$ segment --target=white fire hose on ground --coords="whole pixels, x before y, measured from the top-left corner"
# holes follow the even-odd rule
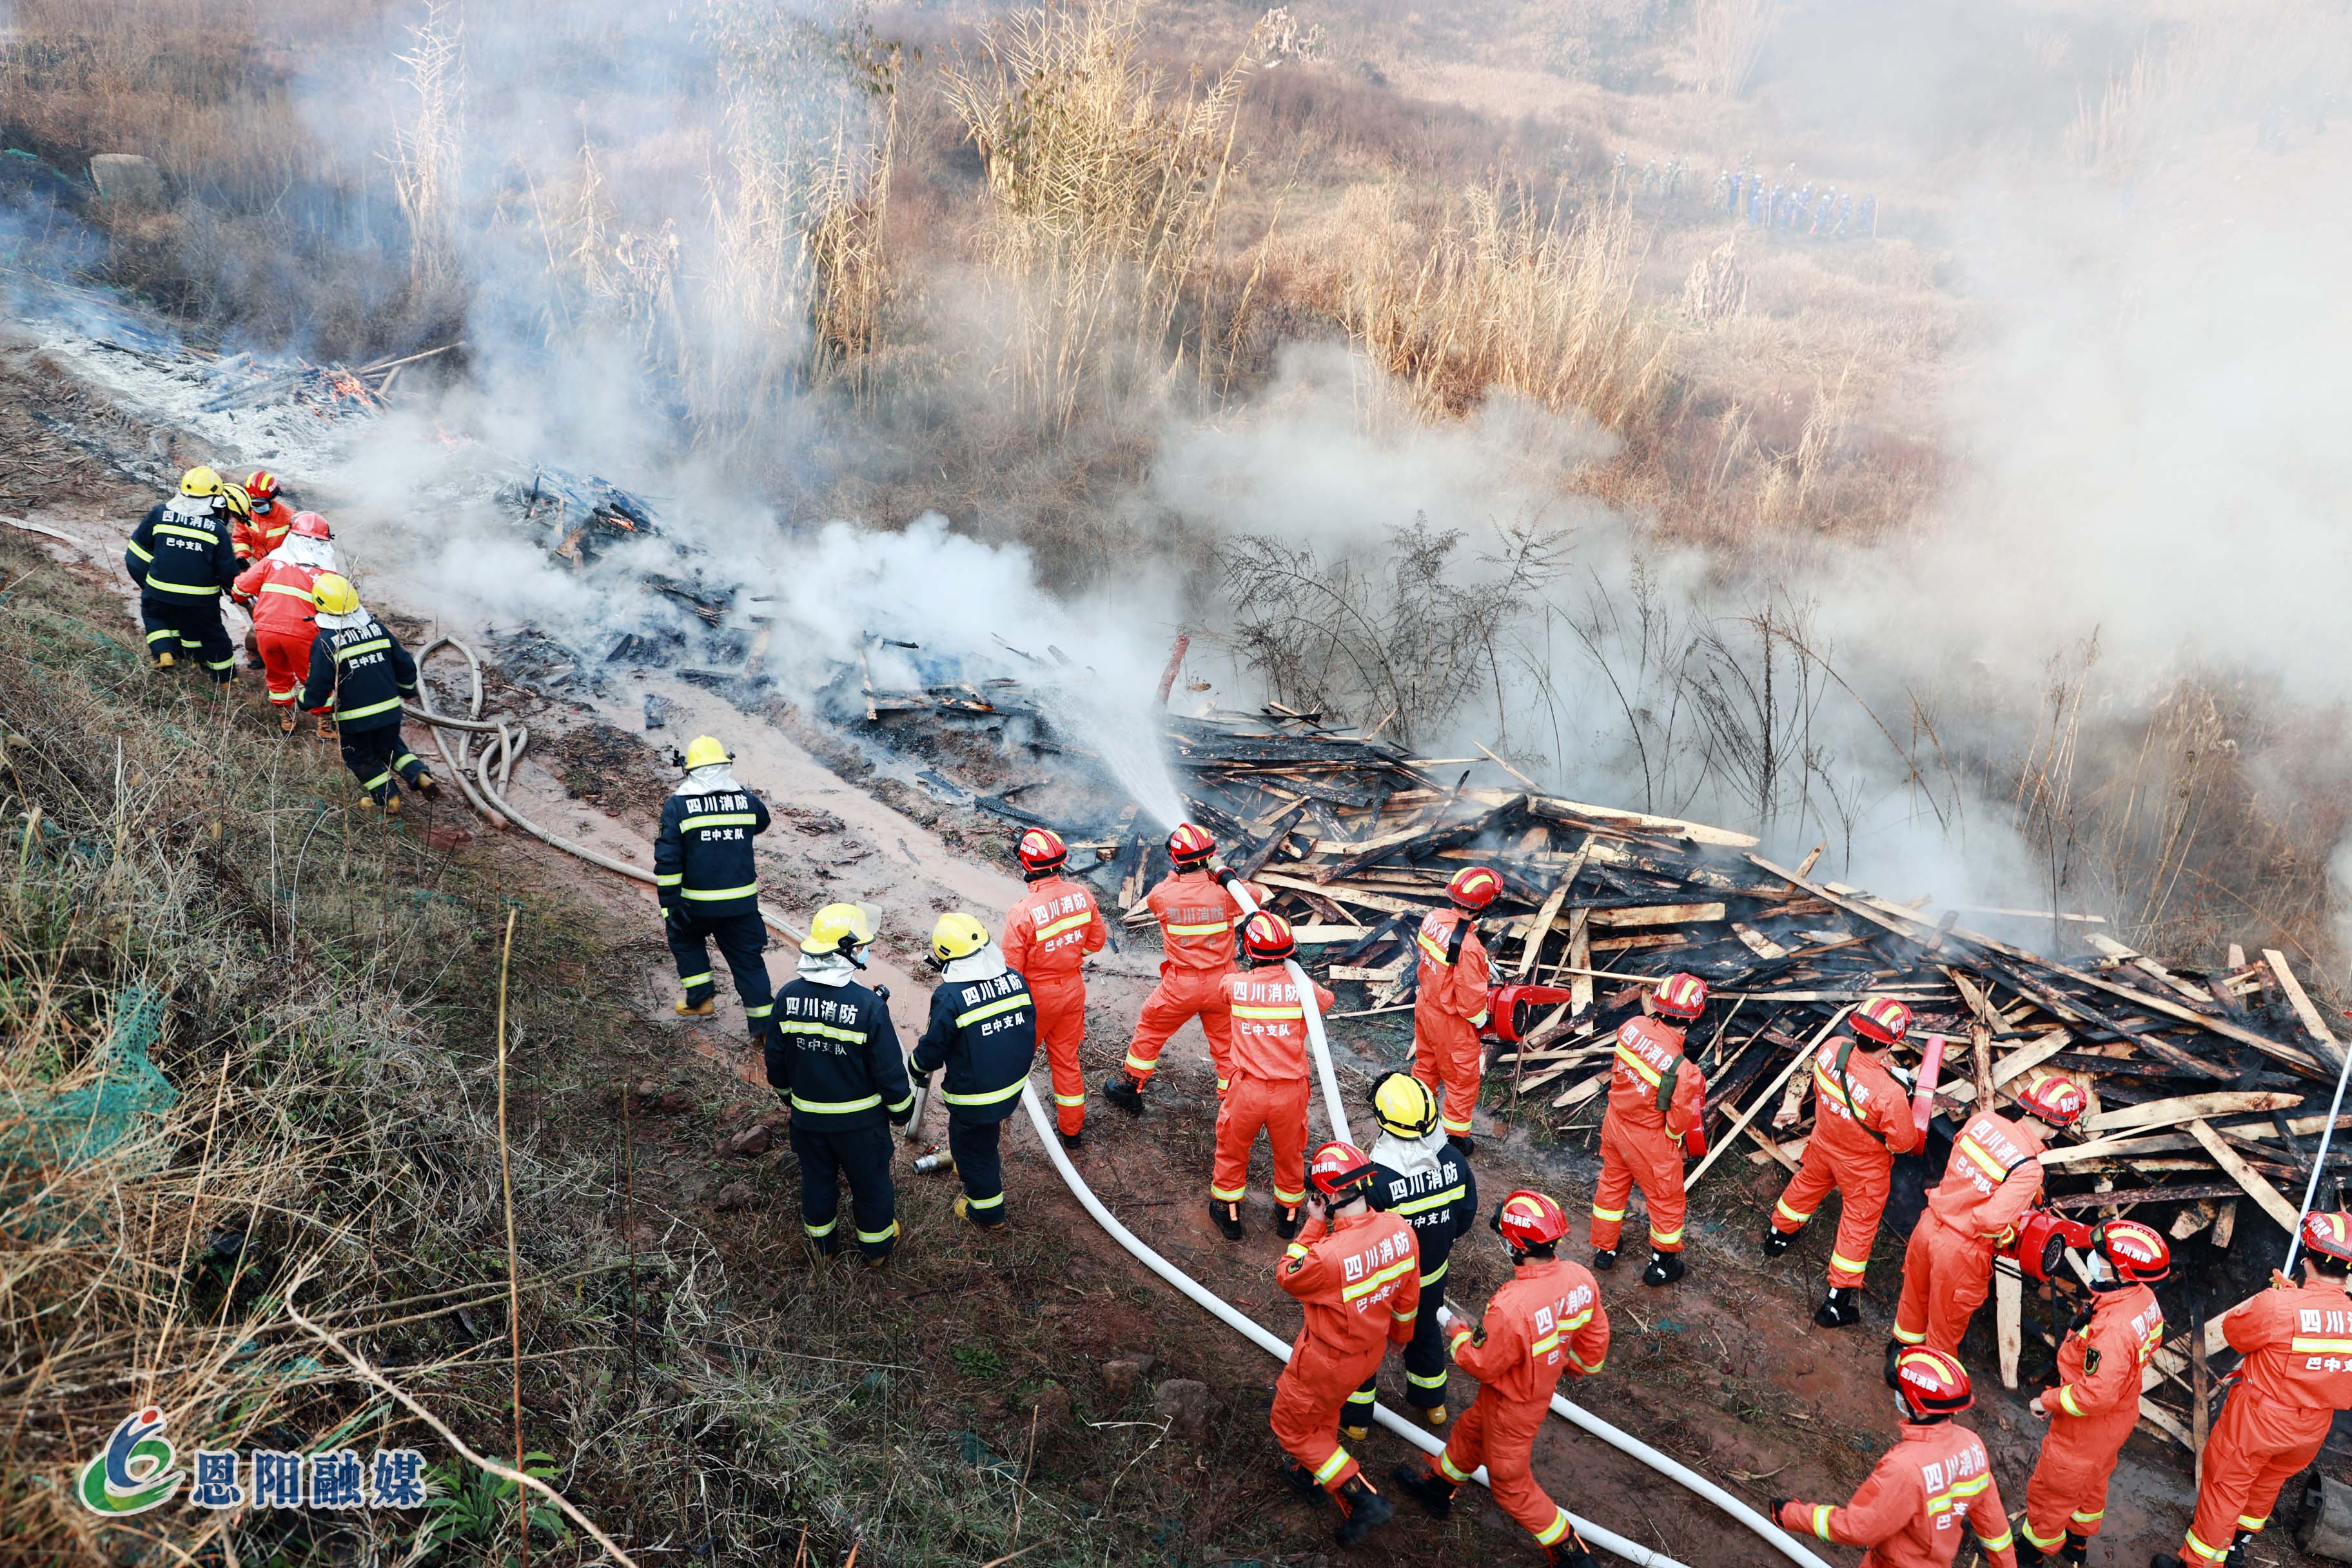
[[[475,808],[494,822],[510,823],[553,847],[635,881],[655,885],[654,873],[559,837],[521,816],[505,798],[504,788],[529,742],[528,728],[480,717],[484,695],[478,658],[466,643],[449,636],[428,642],[416,657],[420,673],[416,707],[404,710],[431,728],[457,782]],[[1031,1084],[1024,1084],[1023,1103],[1040,1144],[1078,1203],[1114,1240],[1192,1300],[1270,1353],[1287,1362],[1290,1346],[1191,1278],[1133,1235],[1101,1202],[1071,1163]],[[1828,1566],[1730,1494],[1556,1394],[1553,1410],[1644,1464],[1723,1507],[1804,1568]],[[1285,966],[1301,991],[1310,1041],[1334,1137],[1350,1136],[1311,980],[1294,959]],[[465,658],[468,667],[468,712],[464,718],[438,713],[421,678],[424,662],[445,645]],[[1644,1568],[1685,1568],[1674,1559],[1571,1513],[1574,1527],[1591,1544]],[[1374,1406],[1375,1420],[1428,1455],[1442,1451],[1444,1442],[1381,1405]],[[759,910],[764,923],[797,942],[803,936],[763,903]],[[471,734],[491,736],[468,779]],[[1257,905],[1238,881],[1234,894],[1251,913]],[[1483,1466],[1473,1479],[1487,1483]]]

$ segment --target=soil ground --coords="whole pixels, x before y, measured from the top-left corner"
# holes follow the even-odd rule
[[[730,995],[717,1022],[680,1024],[650,891],[446,804],[414,815],[402,829],[533,889],[557,889],[617,935],[623,968],[585,977],[596,1005],[626,1010],[632,1047],[605,1060],[548,1059],[526,1100],[531,1136],[609,1155],[621,1137],[621,1085],[635,1085],[633,1202],[614,1223],[648,1247],[679,1226],[703,1232],[738,1280],[773,1281],[776,1302],[842,1296],[920,1324],[898,1359],[920,1365],[925,1418],[961,1428],[980,1464],[1015,1452],[1035,1493],[1087,1511],[1150,1507],[1162,1561],[1325,1561],[1330,1514],[1289,1498],[1265,1424],[1276,1366],[1163,1286],[1082,1217],[1022,1121],[1012,1124],[1007,1171],[1012,1231],[984,1238],[952,1220],[950,1181],[900,1174],[905,1245],[890,1269],[871,1275],[814,1262],[801,1244],[791,1155],[729,1156],[727,1142],[774,1110]],[[1785,1259],[1766,1263],[1754,1247],[1780,1173],[1727,1158],[1696,1197],[1688,1279],[1668,1290],[1645,1289],[1628,1268],[1602,1279],[1616,1337],[1605,1373],[1570,1394],[1600,1415],[1761,1503],[1768,1493],[1842,1500],[1894,1435],[1878,1360],[1897,1277],[1899,1242],[1882,1235],[1863,1325],[1832,1334],[1810,1324],[1829,1242],[1829,1213]],[[594,708],[504,689],[492,707],[530,722],[536,738],[509,792],[544,827],[644,865],[672,738],[716,731],[739,752],[738,774],[779,810],[761,856],[771,901],[796,917],[836,898],[870,901],[885,911],[877,967],[903,1037],[918,1033],[929,990],[916,959],[935,911],[963,906],[992,920],[1021,890],[1005,868],[1005,826],[861,784],[858,756],[798,713],[755,719],[703,689],[648,673],[642,684],[668,700],[667,731],[641,739],[635,690]],[[1148,1117],[1135,1121],[1095,1103],[1077,1168],[1145,1240],[1282,1336],[1298,1319],[1277,1288],[1262,1154],[1247,1240],[1223,1242],[1203,1212],[1213,1095],[1202,1039],[1190,1028],[1172,1045]],[[0,433],[34,521],[75,535],[80,547],[50,544],[58,570],[88,585],[93,618],[129,616],[119,544],[147,503],[169,434],[107,426],[34,351],[0,350]],[[1538,1448],[1538,1476],[1569,1507],[1689,1564],[1747,1568],[1784,1559],[1636,1462],[1554,1422]],[[2140,1434],[2127,1447],[2094,1563],[2137,1563],[2177,1544],[2192,1498],[2186,1458]],[[1482,1500],[1441,1527],[1407,1513],[1349,1560],[1375,1563],[1531,1561],[1524,1536]],[[1596,1167],[1586,1151],[1483,1121],[1475,1171],[1490,1199],[1520,1184],[1546,1188],[1580,1215]],[[1092,1081],[1113,1069],[1155,970],[1150,944],[1128,940],[1094,973],[1087,1058]],[[2021,1510],[2036,1443],[2024,1391],[1983,1393],[1971,1421],[1988,1440],[2009,1507]],[[1339,1024],[1352,1096],[1409,1054],[1408,1028],[1392,1018]],[[1157,1434],[1150,1390],[1163,1376],[1208,1383],[1216,1410],[1201,1442]],[[1480,1302],[1507,1272],[1500,1251],[1480,1234],[1457,1256],[1454,1298]],[[1379,1433],[1362,1456],[1376,1478],[1408,1456],[1402,1442]],[[239,727],[269,724],[256,678],[244,673]],[[2255,1562],[2304,1563],[2276,1530],[2254,1550]],[[1096,1462],[1116,1440],[1134,1456],[1108,1474]],[[1105,1363],[1150,1358],[1137,1386]],[[944,1137],[936,1108],[919,1131],[926,1144]],[[1473,1388],[1457,1374],[1451,1403],[1465,1405]]]

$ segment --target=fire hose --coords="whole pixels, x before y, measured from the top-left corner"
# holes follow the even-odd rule
[[[504,787],[529,743],[528,727],[482,716],[484,695],[479,658],[465,641],[445,635],[427,644],[417,656],[418,669],[445,645],[467,662],[467,712],[463,717],[439,712],[421,678],[415,707],[404,710],[431,729],[459,787],[478,811],[495,823],[510,824],[555,848],[631,879],[653,885],[654,873],[562,837],[530,821],[508,802]],[[1031,1085],[1024,1084],[1023,1104],[1039,1142],[1081,1206],[1114,1240],[1189,1299],[1271,1354],[1287,1362],[1292,1347],[1194,1280],[1137,1237],[1109,1212],[1068,1160]],[[1803,1568],[1828,1566],[1735,1498],[1672,1459],[1555,1394],[1553,1411],[1730,1512]],[[1309,1037],[1334,1136],[1349,1137],[1349,1128],[1312,984],[1294,959],[1286,964],[1304,1000]],[[1685,1568],[1675,1560],[1571,1513],[1572,1523],[1590,1543],[1643,1568]],[[1382,1405],[1375,1405],[1375,1420],[1427,1454],[1441,1452],[1444,1443]],[[797,942],[803,935],[761,903],[762,922]],[[478,760],[471,759],[470,736],[490,736]],[[1234,891],[1251,913],[1257,906],[1238,881]],[[1473,1478],[1486,1484],[1483,1466]]]

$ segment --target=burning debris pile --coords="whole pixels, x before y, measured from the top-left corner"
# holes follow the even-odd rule
[[[372,413],[384,406],[386,394],[404,367],[449,352],[459,345],[452,344],[417,353],[385,357],[357,367],[315,364],[303,361],[260,360],[248,352],[215,359],[205,370],[208,377],[221,388],[202,405],[205,413],[279,405],[299,407],[330,420],[360,412]]]

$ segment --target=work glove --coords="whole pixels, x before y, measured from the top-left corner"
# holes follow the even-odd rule
[[[1786,1524],[1782,1517],[1783,1511],[1791,1505],[1794,1500],[1783,1498],[1769,1498],[1768,1501],[1768,1515],[1776,1524],[1780,1524],[1784,1528],[1795,1528]]]
[[[1240,879],[1229,867],[1218,866],[1213,874],[1215,880],[1222,886],[1229,888]]]
[[[676,906],[664,906],[662,911],[663,919],[667,924],[682,924],[684,920],[683,910]]]

